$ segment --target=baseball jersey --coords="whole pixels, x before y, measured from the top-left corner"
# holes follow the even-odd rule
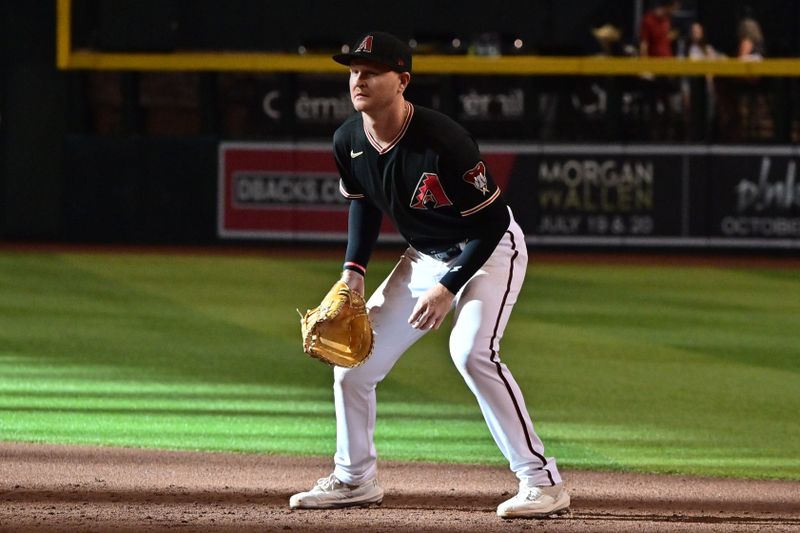
[[[510,218],[500,190],[494,182],[474,140],[466,130],[452,119],[436,111],[406,102],[406,115],[403,125],[395,139],[382,147],[365,129],[361,113],[354,114],[339,127],[334,135],[334,154],[341,178],[340,189],[344,196],[361,204],[357,209],[366,209],[364,202],[387,216],[410,245],[424,253],[433,253],[461,244],[465,250],[453,273],[448,273],[442,281],[453,293],[474,274],[491,254],[508,226]],[[376,217],[358,215],[354,218],[351,205],[350,225],[369,226],[349,233],[349,239],[364,239],[373,241],[377,238]],[[349,241],[346,262],[365,267],[366,258]]]

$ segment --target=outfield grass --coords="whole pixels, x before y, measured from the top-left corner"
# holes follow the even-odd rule
[[[313,306],[337,276],[338,262],[250,257],[112,254],[57,254],[0,252],[0,440],[186,449],[333,455],[335,434],[330,369],[301,354],[297,309]],[[538,431],[563,467],[702,474],[757,478],[800,479],[800,274],[791,270],[531,264],[526,286],[507,330],[502,355],[523,388]],[[379,389],[378,450],[382,458],[503,464],[473,399],[448,359],[446,333],[436,332],[419,343],[398,364]],[[374,260],[368,285],[374,287],[392,264]]]

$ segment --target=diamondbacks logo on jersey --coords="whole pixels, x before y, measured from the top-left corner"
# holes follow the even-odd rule
[[[368,53],[372,53],[373,35],[367,35],[358,46],[354,52],[357,53],[363,51]]]
[[[463,180],[472,185],[481,192],[484,196],[489,192],[488,187],[488,181],[486,175],[486,169],[485,164],[481,161],[479,161],[476,166],[465,173],[463,177]]]
[[[452,205],[452,201],[447,196],[440,182],[437,174],[427,172],[422,174],[411,200],[410,207],[416,209],[420,209],[437,208]]]

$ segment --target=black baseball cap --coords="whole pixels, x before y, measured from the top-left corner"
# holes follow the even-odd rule
[[[366,34],[359,39],[354,46],[352,52],[333,55],[334,61],[349,66],[354,59],[363,59],[384,65],[397,72],[410,72],[412,65],[412,52],[408,44],[391,34],[384,32],[374,31]]]

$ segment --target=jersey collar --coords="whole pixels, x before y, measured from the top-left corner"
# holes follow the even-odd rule
[[[414,112],[414,107],[410,102],[406,101],[405,103],[407,111],[403,124],[395,138],[384,146],[380,145],[366,128],[366,124],[363,124],[363,129],[368,140],[375,150],[381,155],[386,153],[399,143],[407,130]]]

